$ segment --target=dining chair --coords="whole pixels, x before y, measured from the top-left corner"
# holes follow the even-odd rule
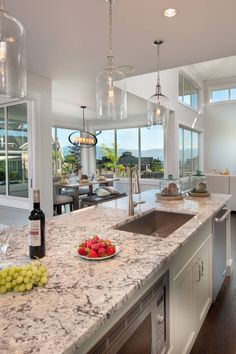
[[[55,183],[53,183],[53,205],[54,215],[58,215],[62,214],[62,206],[64,206],[64,209],[66,205],[69,205],[70,209],[70,211],[73,211],[73,197],[59,194],[59,188],[57,184]]]

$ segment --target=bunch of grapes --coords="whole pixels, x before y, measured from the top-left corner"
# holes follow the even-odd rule
[[[48,281],[48,274],[47,267],[39,261],[33,261],[32,263],[19,266],[16,265],[0,270],[0,295],[10,291],[21,292],[27,291],[31,290],[34,286],[41,286],[45,285]]]

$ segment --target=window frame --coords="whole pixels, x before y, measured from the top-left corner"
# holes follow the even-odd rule
[[[218,85],[213,85],[208,87],[208,104],[211,105],[227,104],[234,103],[236,102],[236,98],[234,99],[230,99],[231,95],[231,91],[232,89],[236,89],[236,82],[234,83]],[[230,97],[226,100],[218,101],[212,101],[212,92],[215,91],[219,91],[222,90],[227,90],[228,92],[228,97]]]
[[[185,107],[190,109],[195,112],[199,112],[200,102],[200,91],[201,87],[191,78],[185,73],[183,71],[179,71],[178,74],[177,87],[178,91],[177,98],[177,102]],[[190,85],[190,101],[191,103],[189,104],[184,101],[184,82],[187,81]],[[194,92],[194,89],[197,93],[197,106],[196,108],[193,104],[193,96],[192,92]],[[180,88],[180,78],[182,81],[182,89],[181,96],[179,91]],[[183,98],[181,100],[180,96],[181,97]]]
[[[181,128],[182,130],[182,159],[180,159],[180,155],[178,152],[179,160],[179,176],[180,178],[185,177],[183,171],[184,173],[184,170],[183,165],[180,169],[180,161],[183,161],[184,163],[184,152],[185,148],[184,137],[184,131],[190,131],[191,133],[191,171],[189,175],[193,175],[192,174],[197,171],[192,167],[194,167],[193,162],[193,133],[197,133],[198,135],[198,170],[200,167],[200,143],[201,139],[200,137],[201,131],[195,130],[197,129],[192,129],[188,127],[181,125],[179,125],[179,128],[178,133]]]

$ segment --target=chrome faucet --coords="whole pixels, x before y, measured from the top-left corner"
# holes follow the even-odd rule
[[[140,192],[139,176],[137,167],[130,167],[129,170],[129,185],[128,204],[128,216],[133,216],[134,214],[134,208],[139,204],[145,203],[145,201],[134,202],[133,199],[133,176],[134,174],[135,186],[135,194],[139,194]]]

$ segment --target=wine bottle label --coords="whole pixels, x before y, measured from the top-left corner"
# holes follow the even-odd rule
[[[29,245],[34,247],[41,246],[41,229],[40,220],[30,220],[29,223]]]

